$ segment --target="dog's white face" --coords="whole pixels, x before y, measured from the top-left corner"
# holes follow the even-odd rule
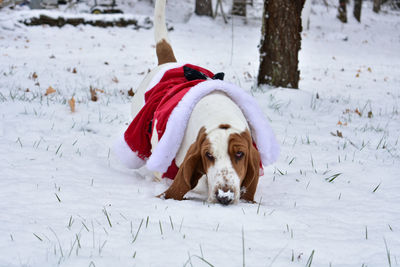
[[[208,167],[205,171],[208,187],[208,201],[213,203],[218,202],[225,205],[238,202],[240,195],[240,190],[241,182],[243,181],[245,172],[247,166],[246,162],[247,158],[248,145],[245,139],[236,131],[227,125],[224,127],[216,129],[207,134],[207,139],[209,144],[206,151],[204,153],[204,157]]]
[[[258,181],[260,158],[259,153],[253,145],[252,139],[248,130],[240,132],[227,124],[221,124],[219,127],[208,132],[204,127],[200,129],[196,140],[189,148],[176,176],[172,185],[162,196],[166,198],[182,199],[187,192],[195,187],[202,176],[206,174],[208,187],[208,202],[218,202],[224,205],[235,203],[241,198],[252,202]]]

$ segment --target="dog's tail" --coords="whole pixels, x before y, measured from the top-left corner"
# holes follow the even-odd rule
[[[170,62],[176,62],[176,59],[168,38],[168,34],[165,19],[165,10],[166,0],[156,0],[154,18],[155,34],[156,48],[156,52],[158,60],[158,65]]]

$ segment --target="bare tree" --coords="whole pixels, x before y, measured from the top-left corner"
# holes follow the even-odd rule
[[[361,19],[361,14],[362,0],[354,0],[354,5],[353,14],[355,18],[356,18],[359,23]]]
[[[375,13],[379,13],[380,12],[381,2],[383,1],[379,0],[374,0],[373,3],[373,10]]]
[[[346,0],[339,0],[339,2],[338,13],[337,18],[344,23],[347,23],[347,15],[346,4]]]
[[[305,0],[264,0],[264,9],[261,40],[260,47],[260,64],[258,78],[258,85],[265,84],[292,88],[297,89],[299,80],[298,59],[298,55],[301,45],[301,34],[302,29],[301,22],[301,13]]]
[[[196,0],[195,11],[196,14],[198,15],[211,16],[213,15],[212,8],[212,0]]]

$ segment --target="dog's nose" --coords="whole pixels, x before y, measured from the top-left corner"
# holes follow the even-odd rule
[[[217,189],[219,190],[216,193],[216,198],[220,204],[224,205],[228,205],[229,204],[233,201],[234,197],[234,193],[230,190]]]

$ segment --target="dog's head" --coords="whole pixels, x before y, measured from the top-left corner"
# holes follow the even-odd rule
[[[199,179],[204,175],[206,175],[208,186],[208,202],[218,202],[225,205],[238,202],[240,197],[247,200],[252,201],[258,181],[259,174],[260,158],[259,152],[255,148],[249,131],[247,130],[241,132],[226,124],[222,124],[217,128],[207,132],[204,127],[200,129],[196,140],[190,147],[180,167],[173,184],[165,193],[166,198],[182,199],[184,194],[195,187]]]

